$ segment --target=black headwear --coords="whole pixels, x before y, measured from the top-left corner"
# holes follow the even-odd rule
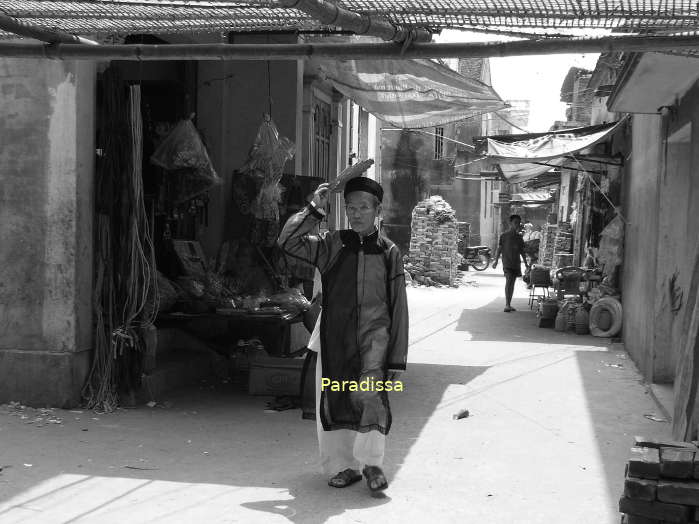
[[[344,191],[344,197],[346,198],[348,194],[357,191],[362,191],[376,196],[380,202],[382,202],[383,196],[383,187],[371,178],[363,177],[357,177],[350,180],[346,183]]]

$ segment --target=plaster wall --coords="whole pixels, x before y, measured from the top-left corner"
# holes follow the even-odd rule
[[[656,273],[656,259],[658,203],[658,174],[660,167],[661,121],[658,115],[634,115],[632,122],[632,152],[625,182],[624,215],[628,222],[625,229],[624,261],[622,274],[623,302],[623,336],[626,348],[646,378],[652,379],[653,371],[654,305],[656,297],[655,279]]]
[[[699,143],[699,136],[696,131],[699,125],[699,89],[694,85],[680,102],[676,115],[666,115],[663,122],[666,133],[665,139],[667,143],[663,153],[663,165],[659,175],[659,207],[655,321],[656,333],[654,349],[655,357],[655,369],[654,382],[672,382],[675,376],[682,335],[685,329],[685,309],[683,301],[672,300],[680,295],[687,297],[698,241],[699,219],[696,215],[696,201],[699,196],[699,186],[693,173],[698,160],[696,150]]]
[[[0,59],[0,207],[0,386],[0,402],[15,400],[31,405],[69,406],[77,404],[88,368],[92,337],[92,232],[94,151],[95,65],[87,62],[39,61]]]
[[[627,348],[646,377],[656,383],[672,383],[675,377],[682,334],[686,329],[686,310],[682,301],[674,302],[678,308],[673,309],[673,296],[687,296],[696,252],[699,246],[696,233],[699,228],[699,184],[692,174],[699,159],[699,136],[696,132],[699,121],[699,90],[696,85],[687,92],[678,105],[675,113],[663,117],[654,115],[634,115],[633,120],[632,156],[625,201],[626,211],[629,224],[626,229],[625,252],[623,272],[624,314],[624,337]]]

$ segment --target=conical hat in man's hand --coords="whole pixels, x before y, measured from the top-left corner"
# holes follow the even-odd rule
[[[343,191],[346,184],[349,180],[362,176],[374,163],[374,159],[366,159],[351,166],[345,169],[339,174],[335,180],[330,183],[330,190],[335,193],[340,193]]]

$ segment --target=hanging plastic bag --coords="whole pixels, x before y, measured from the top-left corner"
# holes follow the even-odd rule
[[[198,131],[190,119],[182,119],[158,147],[150,159],[153,164],[157,165],[170,172],[176,178],[173,182],[175,189],[175,202],[179,203],[195,197],[203,193],[212,187],[221,183],[221,180],[214,169],[206,148]]]
[[[295,155],[295,144],[287,138],[281,137],[270,115],[265,114],[246,162],[240,171],[247,172],[256,172],[262,175],[268,184],[278,182],[281,178],[285,164]]]

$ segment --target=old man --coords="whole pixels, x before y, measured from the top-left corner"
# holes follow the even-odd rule
[[[310,204],[288,220],[277,241],[286,255],[317,266],[322,278],[322,307],[317,332],[320,347],[316,370],[316,415],[321,462],[325,472],[331,476],[329,486],[342,488],[361,480],[360,467],[371,491],[381,491],[389,485],[382,470],[386,437],[392,424],[387,390],[402,391],[402,383],[392,379],[406,368],[408,337],[408,313],[403,265],[399,249],[380,233],[376,224],[381,211],[383,189],[377,182],[364,176],[347,181],[344,191],[345,209],[351,229],[334,231],[319,235],[314,233],[327,211],[329,191],[328,184],[319,185]]]

